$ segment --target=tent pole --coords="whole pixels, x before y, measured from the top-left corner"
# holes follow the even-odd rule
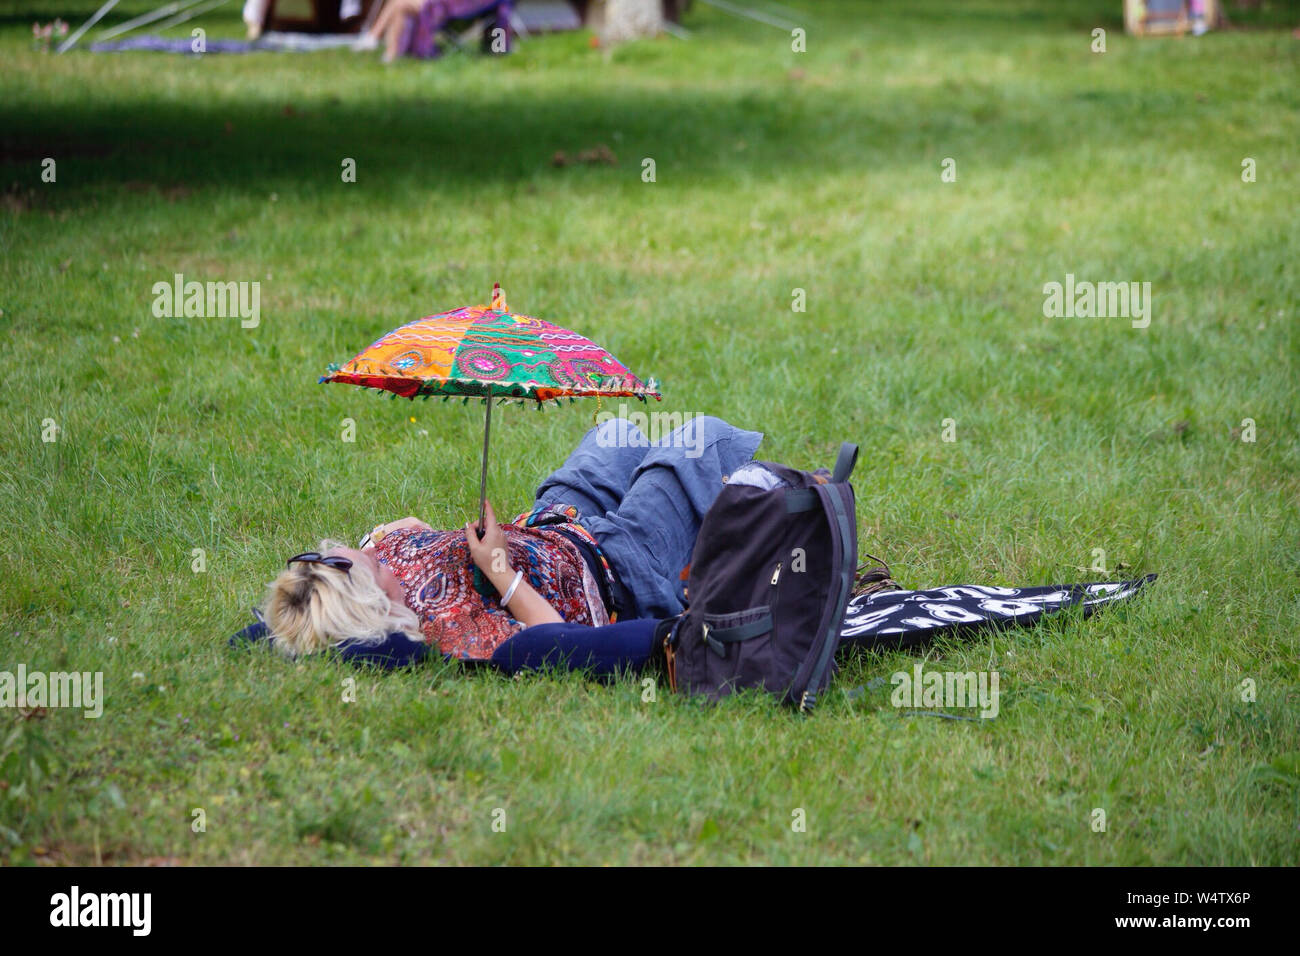
[[[480,492],[480,518],[477,533],[480,540],[485,536],[486,489],[492,403],[491,386],[488,386],[486,409]]]
[[[183,6],[178,0],[173,1],[151,12],[136,17],[100,34],[99,42],[105,41],[130,31],[137,27],[173,15]],[[191,0],[190,5],[199,2],[199,0]]]
[[[56,53],[61,54],[65,52],[73,46],[81,36],[113,8],[120,0],[107,0],[78,30],[73,33],[57,48]]]
[[[782,19],[763,12],[731,3],[727,0],[701,0],[701,2],[731,14],[785,30],[790,30],[796,28],[797,24]]]
[[[208,0],[210,1],[193,9],[186,7],[174,17],[161,24],[156,28],[160,31],[187,21],[208,11],[224,4],[228,0]]]

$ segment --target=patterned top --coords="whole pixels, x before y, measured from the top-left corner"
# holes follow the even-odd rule
[[[503,609],[493,584],[474,566],[463,530],[442,531],[407,528],[389,533],[374,545],[377,559],[394,573],[405,590],[405,603],[418,615],[426,642],[438,646],[443,653],[466,659],[484,659],[525,626]],[[568,622],[599,626],[608,623],[608,616],[600,596],[600,589],[576,545],[558,531],[503,524],[510,566],[524,572],[524,579]]]

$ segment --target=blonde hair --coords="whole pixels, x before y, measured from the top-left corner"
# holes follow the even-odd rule
[[[274,648],[291,657],[313,653],[346,643],[380,643],[391,633],[400,631],[413,640],[422,640],[417,616],[406,605],[394,603],[380,585],[369,565],[355,563],[347,573],[321,564],[294,562],[269,585],[264,612]],[[326,539],[318,547],[322,554],[342,546],[339,542]]]

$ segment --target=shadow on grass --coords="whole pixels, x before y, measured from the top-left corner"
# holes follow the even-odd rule
[[[549,183],[560,177],[600,176],[638,189],[643,157],[655,158],[658,180],[697,186],[732,177],[823,176],[847,171],[869,173],[938,161],[941,150],[959,140],[988,147],[1014,142],[1015,150],[993,150],[1004,157],[1051,156],[1070,149],[1072,140],[1061,131],[1086,113],[1115,110],[1115,103],[1077,100],[1051,112],[1034,100],[1006,100],[1004,90],[902,89],[849,101],[834,92],[807,92],[779,80],[763,90],[742,95],[696,90],[673,93],[608,91],[474,95],[472,99],[403,98],[356,102],[330,97],[147,105],[128,99],[99,108],[78,105],[39,111],[13,102],[0,105],[0,181],[30,178],[45,156],[58,159],[61,190],[51,202],[61,207],[83,204],[104,188],[221,189],[236,194],[263,195],[271,191],[324,192],[338,187],[342,159],[352,157],[366,183],[395,189],[466,188],[492,183]],[[552,160],[562,150],[572,161],[559,169]],[[571,162],[588,149],[598,153],[584,162]],[[607,162],[602,145],[613,153],[617,164]]]

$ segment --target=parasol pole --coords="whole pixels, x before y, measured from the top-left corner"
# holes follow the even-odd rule
[[[480,540],[485,536],[485,529],[486,488],[491,416],[491,387],[489,384],[486,405],[486,409],[480,492],[480,518],[477,530],[477,535]]]
[[[480,519],[477,532],[480,541],[485,535],[485,513],[487,469],[491,415],[491,385],[487,384],[487,411],[486,411],[480,494]],[[503,312],[507,311],[506,301],[499,282],[494,284],[489,308]]]

